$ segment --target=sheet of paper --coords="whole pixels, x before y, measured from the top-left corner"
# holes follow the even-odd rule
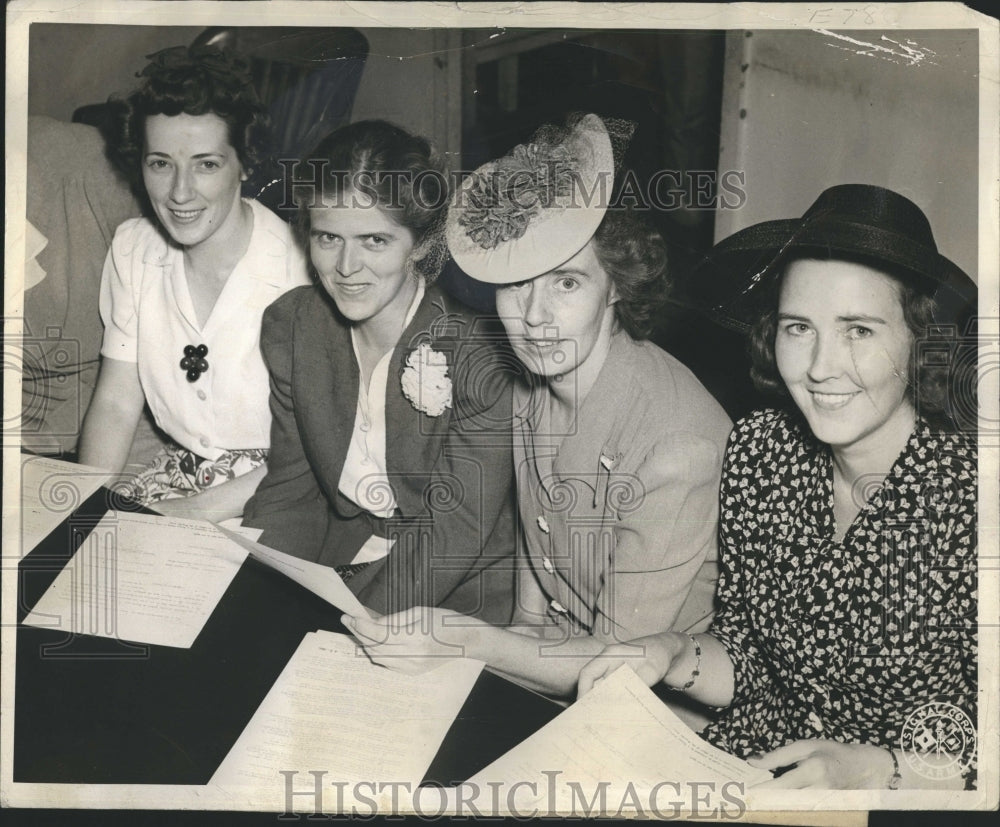
[[[213,777],[210,785],[226,788],[253,788],[256,801],[262,795],[276,807],[284,807],[286,778],[280,771],[295,771],[295,788],[311,786],[315,771],[357,790],[356,782],[391,780],[415,788],[420,782],[483,668],[482,662],[464,659],[449,660],[435,669],[413,677],[373,665],[351,637],[322,631],[307,634],[260,707]]]
[[[332,567],[304,560],[270,548],[220,525],[218,528],[235,542],[245,549],[256,559],[277,570],[349,615],[366,617],[369,613]]]
[[[246,558],[246,553],[208,522],[109,511],[97,524],[24,621],[28,625],[138,642],[184,648],[190,647]]]
[[[25,455],[21,461],[21,556],[28,554],[75,509],[110,479],[111,475],[102,469],[39,456]],[[5,514],[5,520],[9,518],[16,519],[16,509],[10,514]]]
[[[466,782],[465,795],[472,789],[489,798],[492,786],[505,792],[501,799],[512,812],[580,812],[596,795],[605,799],[604,812],[615,813],[623,802],[637,806],[622,808],[622,814],[658,815],[650,810],[651,799],[665,813],[671,797],[691,805],[690,784],[699,785],[702,794],[718,796],[727,782],[753,783],[772,777],[769,772],[757,769],[707,743],[681,721],[627,666],[623,666],[555,719]]]
[[[365,542],[350,563],[357,564],[376,561],[388,556],[394,546],[395,540],[390,538],[385,538],[373,534]]]
[[[255,528],[241,525],[241,517],[235,517],[223,521],[216,524],[219,528],[236,533],[243,537],[252,541],[258,541],[264,529]]]

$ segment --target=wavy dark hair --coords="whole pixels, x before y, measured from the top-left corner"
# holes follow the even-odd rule
[[[668,278],[666,245],[661,235],[646,222],[633,208],[608,208],[593,238],[597,258],[615,286],[619,299],[615,305],[616,323],[634,339],[641,340],[649,336],[655,324],[658,313],[668,298],[670,286]]]
[[[208,46],[177,46],[146,56],[151,62],[137,75],[144,80],[126,99],[110,99],[111,118],[107,127],[110,158],[139,192],[143,192],[141,166],[145,142],[145,121],[152,115],[174,116],[184,114],[195,116],[213,113],[226,123],[230,144],[234,149],[245,172],[249,175],[261,159],[260,153],[267,140],[267,116],[252,83],[249,60],[237,53]]]
[[[953,377],[949,359],[920,359],[920,343],[929,341],[929,335],[935,323],[936,300],[920,286],[916,285],[911,274],[863,257],[836,256],[836,260],[843,260],[867,265],[890,277],[897,285],[905,321],[913,339],[908,360],[906,394],[918,413],[940,424],[950,422],[949,401]],[[760,300],[761,312],[750,331],[751,378],[756,388],[763,393],[788,398],[788,391],[778,371],[775,354],[775,343],[780,290],[788,265],[804,256],[798,256],[783,262],[780,270],[763,290]],[[953,349],[955,339],[942,332],[935,340]],[[833,259],[816,254],[807,258]]]
[[[415,255],[412,259],[413,271],[430,283],[439,275],[448,255],[443,230],[449,191],[446,175],[437,155],[428,141],[384,120],[365,120],[336,129],[325,138],[296,165],[293,180],[293,196],[299,210],[298,230],[302,242],[307,250],[310,225],[309,207],[349,202],[349,193],[357,193],[373,199],[376,205],[413,234]]]

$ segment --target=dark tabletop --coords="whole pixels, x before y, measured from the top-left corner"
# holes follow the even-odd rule
[[[319,629],[342,632],[341,611],[278,573],[248,557],[190,649],[140,644],[18,625],[13,770],[14,782],[109,784],[207,784],[307,632]],[[468,778],[556,716],[561,707],[484,670],[437,753],[424,781],[451,784]],[[25,616],[109,507],[124,506],[101,488],[19,563],[18,620]]]

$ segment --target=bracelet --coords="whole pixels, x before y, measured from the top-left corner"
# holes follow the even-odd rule
[[[700,673],[702,658],[702,649],[696,638],[693,635],[687,634],[694,646],[696,659],[696,665],[692,672],[689,680],[681,687],[682,691],[686,691],[692,687]]]
[[[900,772],[900,765],[894,749],[890,746],[888,750],[893,762],[893,773],[888,782],[887,788],[891,790],[899,790],[902,778]]]

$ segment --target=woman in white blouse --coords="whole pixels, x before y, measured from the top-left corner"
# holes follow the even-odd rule
[[[290,288],[309,282],[304,260],[286,223],[257,202],[241,198],[241,185],[254,161],[264,117],[244,59],[210,48],[180,46],[156,53],[142,73],[145,82],[122,103],[112,153],[122,170],[142,181],[153,217],[129,220],[118,228],[106,261],[101,288],[100,310],[105,326],[100,377],[81,432],[80,462],[122,472],[145,404],[171,442],[129,483],[137,499],[164,513],[217,520],[239,515],[263,475],[269,443],[268,378],[258,345],[263,310]]]

